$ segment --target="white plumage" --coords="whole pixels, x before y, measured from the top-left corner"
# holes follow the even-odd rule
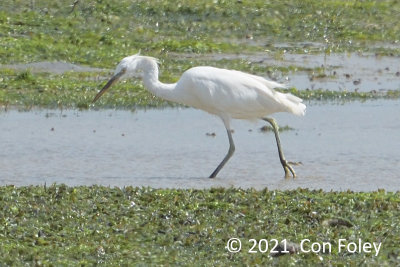
[[[290,112],[297,115],[304,115],[305,109],[305,105],[301,103],[301,99],[290,94],[283,94],[272,89],[277,87],[284,88],[285,86],[275,82],[269,81],[261,77],[234,70],[221,69],[212,67],[194,67],[184,72],[182,76],[176,85],[175,89],[182,98],[179,102],[217,115],[223,115],[238,119],[248,119],[250,120],[259,119],[276,112]]]
[[[288,112],[297,115],[304,115],[306,108],[301,99],[291,94],[286,94],[275,91],[274,88],[284,88],[285,86],[276,82],[267,80],[262,77],[238,71],[205,66],[194,67],[184,72],[178,82],[173,84],[163,84],[158,79],[158,67],[156,58],[136,55],[124,58],[118,65],[114,75],[96,96],[94,102],[113,84],[120,79],[132,77],[142,79],[146,88],[158,97],[206,111],[220,117],[223,121],[226,128],[230,144],[228,153],[209,178],[214,178],[233,154],[235,148],[231,134],[230,122],[231,118],[252,120],[261,119],[269,122],[273,127],[277,143],[280,159],[287,178],[291,172],[294,178],[296,173],[285,159],[281,149],[277,124],[274,119],[266,117],[271,114],[278,112]]]

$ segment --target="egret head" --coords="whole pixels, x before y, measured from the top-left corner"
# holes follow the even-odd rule
[[[115,83],[120,80],[131,78],[143,78],[143,75],[150,69],[155,67],[157,70],[157,60],[154,58],[144,56],[136,55],[129,56],[122,59],[120,63],[118,64],[112,77],[94,98],[93,102],[95,102]]]

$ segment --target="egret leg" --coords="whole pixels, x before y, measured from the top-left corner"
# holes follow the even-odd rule
[[[278,131],[279,129],[277,122],[272,118],[263,118],[263,120],[269,122],[273,128],[279,153],[280,161],[284,169],[285,173],[285,177],[288,178],[291,176],[290,173],[292,174],[293,178],[297,177],[296,176],[294,169],[291,166],[285,158],[285,157],[281,148],[279,133]]]
[[[229,123],[224,120],[229,140],[229,142],[230,146],[227,154],[222,161],[210,176],[209,178],[215,178],[216,176],[233,154],[235,150],[235,146],[233,140],[230,127],[229,128]]]

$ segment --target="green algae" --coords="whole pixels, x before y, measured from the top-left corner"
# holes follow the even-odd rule
[[[334,0],[321,2],[312,0],[306,1],[293,0],[268,2],[262,1],[203,1],[185,0],[175,2],[165,1],[105,1],[79,2],[73,10],[63,1],[45,1],[35,2],[6,0],[1,3],[0,26],[2,34],[0,50],[0,58],[3,63],[55,59],[101,67],[108,66],[114,62],[116,58],[141,50],[154,55],[171,52],[191,52],[189,53],[261,51],[273,43],[314,42],[324,44],[318,52],[370,50],[368,45],[377,42],[399,43],[400,23],[393,19],[400,11],[400,4],[396,1],[344,1]],[[289,50],[287,46],[276,50]],[[253,41],[248,45],[245,40]]]
[[[74,4],[63,1],[7,1],[0,2],[0,62],[4,64],[38,62],[43,61],[61,61],[88,66],[112,69],[121,58],[139,51],[158,58],[162,61],[160,79],[166,82],[175,82],[184,70],[196,65],[204,64],[261,74],[277,73],[282,74],[304,72],[328,75],[319,69],[300,68],[296,66],[275,67],[239,59],[223,60],[179,59],[179,55],[221,53],[243,53],[266,52],[278,60],[284,53],[291,52],[297,53],[366,52],[394,56],[399,55],[398,36],[400,25],[398,20],[392,20],[400,11],[400,4],[396,1],[342,1],[334,0],[321,2],[292,0],[271,2],[259,1],[203,1],[184,0],[173,3],[169,1],[80,1]],[[59,75],[31,73],[27,71],[17,73],[1,68],[0,106],[6,106],[61,108],[90,108],[90,100],[109,74],[85,74],[83,79],[73,74]],[[115,107],[124,108],[169,106],[174,104],[157,99],[145,91],[139,83],[130,87],[125,84],[117,85],[109,96],[99,102],[96,107]],[[293,93],[307,99],[339,99],[398,98],[398,91],[388,91],[382,94],[349,92],[334,92],[321,90]],[[378,44],[388,44],[386,47]]]
[[[154,264],[159,265],[185,265],[189,262],[207,266],[240,264],[255,265],[304,265],[395,265],[400,258],[399,244],[400,228],[398,220],[400,213],[400,194],[382,191],[373,192],[328,192],[299,189],[292,191],[249,190],[215,188],[203,190],[158,189],[125,187],[120,189],[100,186],[89,186],[70,187],[63,185],[19,187],[9,186],[0,187],[0,263],[7,265],[91,265],[95,264],[110,265]],[[330,253],[297,253],[275,258],[266,253],[248,253],[251,244],[247,240],[252,239],[284,239],[299,244],[303,238],[321,242],[330,242],[336,247],[339,238],[354,241],[382,242],[382,249],[377,256],[366,253],[350,253],[340,252],[334,247]],[[227,240],[233,236],[243,241],[243,252],[229,253],[226,248]],[[326,221],[346,221],[346,224],[327,225]]]
[[[68,72],[60,75],[45,73],[31,73],[29,70],[20,72],[8,69],[0,71],[2,75],[3,88],[0,92],[0,104],[3,108],[16,107],[27,109],[35,107],[58,108],[73,108],[86,109],[91,107],[102,108],[115,108],[128,109],[158,107],[169,107],[178,106],[179,104],[174,103],[163,100],[154,96],[144,88],[140,81],[127,81],[119,83],[114,86],[112,90],[92,106],[92,101],[97,92],[104,84],[107,78],[110,74]],[[287,93],[291,93],[305,100],[316,101],[337,101],[342,102],[355,101],[364,101],[372,99],[400,99],[400,91],[396,90],[391,90],[379,92],[373,90],[369,92],[344,91],[333,91],[320,89],[312,90],[298,90],[294,88],[288,89],[280,89],[278,90]],[[170,74],[165,74],[161,77],[163,81],[174,82],[178,78]]]

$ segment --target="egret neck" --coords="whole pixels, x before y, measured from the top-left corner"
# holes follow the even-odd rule
[[[180,102],[180,99],[176,93],[176,83],[170,84],[163,83],[159,81],[158,77],[159,73],[157,63],[153,61],[146,61],[144,68],[143,76],[143,83],[146,88],[156,96],[166,100],[176,102]]]

